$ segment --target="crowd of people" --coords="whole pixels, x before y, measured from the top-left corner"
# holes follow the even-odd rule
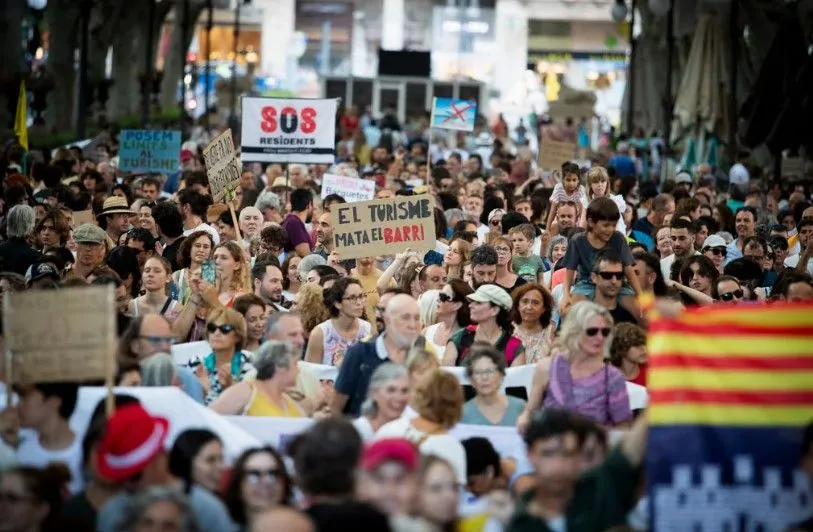
[[[17,146],[6,147],[0,258],[0,297],[28,290],[59,290],[106,284],[114,287],[118,337],[116,386],[178,388],[196,403],[221,415],[314,419],[314,425],[283,447],[250,448],[228,464],[219,434],[204,428],[183,431],[172,438],[171,421],[157,416],[124,389],[117,392],[112,416],[99,405],[82,434],[70,426],[81,383],[6,383],[12,403],[0,398],[0,531],[155,531],[302,530],[485,531],[646,530],[642,461],[646,450],[647,320],[637,297],[650,292],[678,307],[813,300],[813,206],[808,185],[789,185],[750,178],[745,158],[722,180],[704,165],[661,182],[628,173],[624,142],[586,169],[567,161],[553,173],[537,169],[527,154],[498,139],[487,158],[459,147],[431,154],[424,137],[394,136],[387,129],[367,152],[364,123],[343,119],[336,165],[246,165],[232,201],[236,220],[226,204],[213,204],[199,144],[184,143],[177,174],[131,175],[118,169],[115,144],[59,150],[49,162],[23,157]],[[397,254],[347,259],[335,245],[330,210],[346,198],[320,193],[325,172],[376,180],[376,199],[428,193],[434,198],[435,240],[430,246]],[[458,425],[517,428],[523,443],[511,453],[499,452],[486,436],[459,440],[451,431]],[[506,374],[531,367],[527,387],[505,387]],[[178,360],[178,346],[204,345],[188,360]],[[807,434],[807,464],[813,463],[813,435]],[[323,378],[323,368],[335,368],[335,381]]]

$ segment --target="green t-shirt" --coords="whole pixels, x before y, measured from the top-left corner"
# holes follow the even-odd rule
[[[541,257],[537,255],[532,255],[527,257],[519,256],[512,256],[512,266],[514,273],[529,283],[537,283],[539,275],[549,270]]]
[[[639,470],[633,466],[622,452],[617,448],[612,451],[601,465],[584,473],[578,480],[565,514],[567,532],[600,532],[625,523],[629,512],[634,508],[639,480]],[[527,507],[534,495],[534,489],[521,495],[517,502],[515,512],[504,532],[553,532],[544,520],[527,512]]]

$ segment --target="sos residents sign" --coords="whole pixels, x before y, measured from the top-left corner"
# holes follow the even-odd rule
[[[394,254],[409,249],[419,251],[433,249],[436,244],[433,199],[428,195],[400,196],[384,199],[343,204],[334,204],[331,210],[331,220],[333,227],[334,246],[342,259]]]
[[[288,99],[246,97],[242,99],[242,136],[241,156],[242,162],[299,163],[311,164],[333,164],[335,154],[335,134],[337,103],[336,99]]]

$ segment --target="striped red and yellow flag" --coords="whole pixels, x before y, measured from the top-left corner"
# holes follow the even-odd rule
[[[648,348],[650,356],[648,387],[650,403],[649,418],[652,425],[706,425],[748,427],[771,426],[801,426],[813,419],[813,304],[776,304],[772,305],[721,305],[687,310],[674,318],[656,317],[650,325]]]

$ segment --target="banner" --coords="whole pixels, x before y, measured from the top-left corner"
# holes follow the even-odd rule
[[[473,131],[475,125],[477,105],[476,101],[462,100],[457,100],[449,98],[442,98],[434,97],[433,102],[430,124],[430,128],[464,131]]]
[[[122,171],[134,173],[170,173],[178,171],[180,167],[181,131],[122,130],[120,134],[119,167]]]
[[[647,461],[647,475],[651,509],[650,530],[664,531],[715,530],[780,532],[813,514],[813,503],[800,464],[804,426],[813,420],[813,304],[777,304],[752,306],[719,305],[684,311],[676,318],[656,318],[650,326],[648,345],[650,363],[648,379],[650,432]]]
[[[575,158],[577,146],[575,143],[558,141],[548,138],[544,138],[540,146],[540,151],[538,161],[538,167],[542,169],[551,171],[560,169],[563,163],[573,160]]]
[[[410,249],[414,251],[423,251],[435,248],[435,239],[434,204],[430,195],[418,195],[416,196],[397,196],[385,199],[343,204],[335,204],[331,209],[331,222],[333,227],[334,249],[339,252],[343,260],[353,258],[394,254]]]
[[[360,201],[366,201],[374,199],[375,195],[375,181],[364,179],[354,178],[325,173],[322,178],[321,195],[323,199],[331,194],[336,194],[342,197],[349,203]]]
[[[335,154],[335,136],[337,105],[336,99],[288,99],[244,97],[242,101],[242,140],[241,153],[243,162],[265,162],[319,164],[333,164]]]
[[[232,137],[231,129],[228,129],[211,141],[203,151],[203,155],[209,181],[211,195],[215,203],[223,201],[227,192],[233,190],[239,185],[241,176],[241,163],[237,160]]]

